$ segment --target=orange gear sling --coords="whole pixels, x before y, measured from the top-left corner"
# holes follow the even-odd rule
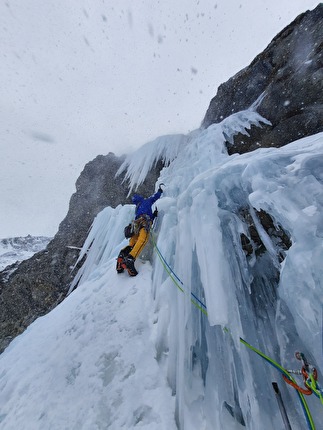
[[[306,382],[309,378],[309,376],[304,367],[304,365],[301,370],[303,377],[304,384],[306,388],[300,387],[300,386],[289,379],[284,375],[282,375],[285,382],[290,385],[294,388],[300,392],[305,395],[310,395],[314,392],[306,385]],[[317,380],[317,371],[314,367],[313,373],[313,377],[316,382]]]

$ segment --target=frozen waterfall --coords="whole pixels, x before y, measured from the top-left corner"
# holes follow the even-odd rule
[[[0,413],[0,429],[10,430],[27,418],[32,424],[29,429],[110,429],[133,428],[197,430],[283,429],[283,423],[272,387],[272,381],[278,381],[293,430],[306,428],[305,418],[294,389],[284,383],[279,372],[239,342],[240,336],[289,369],[299,366],[293,357],[296,350],[301,350],[318,369],[322,367],[323,183],[323,132],[279,148],[260,149],[250,153],[228,156],[225,145],[237,133],[265,122],[252,108],[229,117],[221,123],[184,135],[161,137],[128,156],[120,170],[125,170],[132,190],[144,180],[145,174],[160,158],[166,162],[158,181],[166,184],[164,195],[157,203],[159,214],[153,233],[159,251],[181,282],[184,292],[177,288],[154,251],[150,263],[137,260],[139,275],[134,279],[114,273],[115,259],[120,248],[126,244],[121,233],[133,214],[133,205],[106,208],[98,215],[80,254],[80,260],[86,256],[85,263],[77,274],[72,288],[79,286],[61,305],[48,315],[39,319],[21,336],[14,341],[1,357],[0,396],[3,407]],[[318,429],[323,421],[323,410],[319,400],[312,395],[307,401]],[[191,303],[192,294],[207,306],[207,316]],[[37,364],[40,375],[34,367],[30,377],[23,372],[28,359]],[[57,348],[60,352],[56,361],[51,358]],[[60,414],[56,421],[51,407]]]

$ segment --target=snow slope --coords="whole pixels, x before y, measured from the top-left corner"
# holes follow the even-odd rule
[[[47,316],[39,319],[11,344],[0,358],[1,372],[0,376],[1,430],[22,429],[130,429],[134,428],[165,429],[230,429],[272,430],[283,429],[283,423],[271,385],[272,381],[278,381],[293,430],[307,427],[295,390],[282,381],[280,374],[239,342],[239,335],[288,368],[300,368],[292,355],[300,349],[318,369],[322,364],[322,317],[323,153],[323,133],[300,140],[281,148],[260,149],[250,154],[227,156],[224,143],[237,132],[267,121],[256,114],[256,105],[204,130],[196,130],[186,136],[166,136],[146,145],[126,159],[124,165],[133,189],[143,178],[142,173],[156,162],[156,148],[169,164],[161,171],[160,181],[166,184],[165,194],[157,203],[159,216],[153,233],[161,258],[153,251],[152,264],[138,260],[139,276],[129,279],[127,274],[117,275],[114,268],[119,249],[127,243],[122,236],[123,228],[131,219],[134,207],[130,205],[107,208],[98,215],[80,254],[80,259],[87,253],[86,262],[76,276],[73,287],[78,286],[65,301]],[[248,234],[247,225],[241,215],[241,208],[248,208],[266,247],[264,254],[246,256],[241,247],[240,233]],[[280,249],[258,222],[254,211],[261,208],[271,215],[277,227],[281,225],[290,236],[293,245],[287,250]],[[323,421],[323,410],[319,400],[312,395],[307,401],[318,429]],[[207,315],[191,302],[192,296],[206,305]],[[180,279],[168,277],[169,266]]]
[[[80,286],[75,293],[48,315],[39,319],[7,349],[1,358],[1,400],[0,429],[57,430],[142,428],[140,429],[175,429],[174,414],[174,398],[156,359],[153,328],[156,322],[150,290],[151,276],[151,265],[147,262],[135,280],[125,275],[120,279],[115,271],[115,262],[113,258],[101,266],[101,273],[95,279]]]

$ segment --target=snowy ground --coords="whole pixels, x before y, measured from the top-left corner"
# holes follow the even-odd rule
[[[150,430],[175,429],[174,416],[175,400],[156,360],[156,351],[154,345],[154,327],[157,317],[153,311],[153,304],[150,292],[151,278],[151,263],[137,265],[141,273],[135,278],[130,278],[127,274],[117,275],[115,271],[115,260],[112,259],[99,269],[106,272],[95,280],[83,284],[50,314],[37,320],[24,334],[18,337],[4,353],[1,358],[0,401],[1,405],[0,428],[4,430],[59,430],[140,428]]]

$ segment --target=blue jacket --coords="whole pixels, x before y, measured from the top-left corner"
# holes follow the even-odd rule
[[[162,193],[161,191],[157,191],[155,194],[145,199],[143,196],[136,194],[133,195],[132,200],[133,203],[136,204],[135,219],[138,219],[141,215],[145,215],[144,214],[149,216],[151,220],[153,220],[152,205],[161,197]]]

